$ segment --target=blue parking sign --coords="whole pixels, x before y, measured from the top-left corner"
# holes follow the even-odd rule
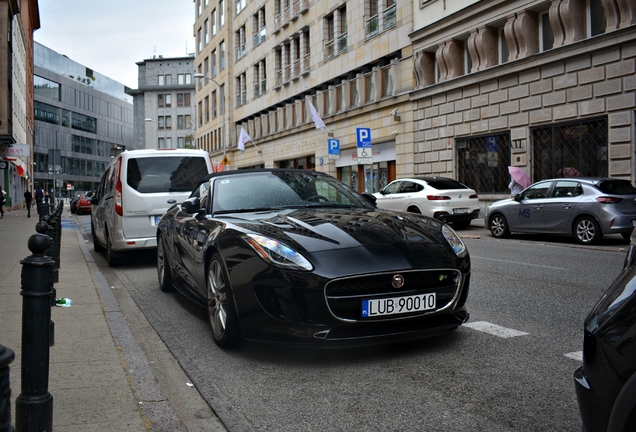
[[[332,138],[328,138],[328,153],[329,159],[338,160],[340,156],[340,140]]]
[[[356,128],[357,148],[372,148],[371,137],[370,128]]]

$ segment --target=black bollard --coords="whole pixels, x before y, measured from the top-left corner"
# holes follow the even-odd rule
[[[55,264],[52,259],[43,254],[50,246],[51,238],[46,235],[38,233],[30,237],[28,241],[28,248],[33,254],[21,261],[22,266],[21,279],[23,302],[22,326],[21,375],[21,393],[16,400],[16,415],[15,423],[17,432],[39,431],[47,432],[52,431],[53,415],[53,397],[48,391],[50,350],[50,338],[49,327],[51,319],[51,302],[52,270]]]
[[[10,372],[9,364],[14,360],[15,354],[11,349],[7,348],[0,344],[0,432],[13,432],[14,430],[11,424],[11,403]]]
[[[53,259],[53,242],[52,233],[53,235],[52,227],[46,222],[49,220],[49,216],[45,216],[42,221],[38,222],[36,225],[36,231],[40,234],[46,235],[51,238],[51,242],[49,247],[44,253],[44,255],[49,257],[49,258]],[[56,277],[59,277],[59,274],[57,270],[54,265],[50,289],[51,293],[50,306],[55,308],[56,304],[56,290],[54,285]],[[51,319],[50,324],[50,346],[53,346],[55,342],[55,324]]]

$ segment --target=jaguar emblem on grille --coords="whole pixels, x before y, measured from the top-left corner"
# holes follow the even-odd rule
[[[398,289],[402,287],[403,287],[405,281],[403,276],[399,274],[393,275],[391,283],[393,288]]]

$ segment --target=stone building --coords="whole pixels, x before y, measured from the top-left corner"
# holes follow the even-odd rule
[[[414,106],[413,173],[453,176],[476,189],[484,200],[495,199],[507,193],[508,165],[521,166],[534,181],[563,175],[610,176],[634,180],[634,117],[636,86],[636,2],[597,0],[509,1],[491,0],[455,2],[455,9],[444,9],[442,1],[421,1],[415,12],[414,22],[424,23],[411,34],[417,85],[411,96]]]
[[[232,168],[263,167],[290,167],[322,170],[338,176],[360,190],[376,191],[397,175],[408,174],[413,168],[398,162],[412,157],[412,106],[410,96],[414,83],[412,48],[409,34],[412,30],[412,4],[408,2],[278,0],[195,0],[196,73],[203,78],[196,79],[197,146],[209,151],[217,163],[227,155]],[[373,157],[371,164],[358,166],[356,128],[370,128]],[[337,160],[328,158],[328,138],[340,140],[340,154]],[[311,115],[310,101],[326,125],[325,131],[317,129]],[[246,143],[244,152],[236,148],[241,129],[245,129],[251,139]]]
[[[194,68],[194,56],[166,58],[160,55],[137,63],[138,67],[138,89],[126,91],[133,96],[135,133],[136,140],[135,148],[178,148],[193,147],[194,129],[194,84],[193,80]]]

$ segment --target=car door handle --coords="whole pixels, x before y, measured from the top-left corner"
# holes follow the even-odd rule
[[[169,204],[175,204],[176,202],[176,200],[175,199],[171,199],[166,202]]]
[[[572,206],[573,205],[563,205],[563,209],[570,209]]]
[[[543,206],[535,206],[535,209],[538,210],[542,209]]]

